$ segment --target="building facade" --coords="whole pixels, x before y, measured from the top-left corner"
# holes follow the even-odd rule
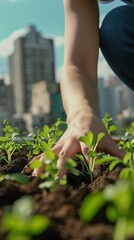
[[[13,54],[9,58],[9,70],[10,80],[12,85],[13,91],[14,108],[15,118],[21,118],[25,112],[26,113],[30,112],[31,105],[32,85],[44,79],[49,82],[55,82],[55,70],[54,51],[54,47],[53,40],[44,38],[36,29],[34,26],[30,26],[25,36],[17,39],[14,44],[14,50]]]
[[[101,120],[105,115],[107,113],[109,113],[115,122],[122,122],[122,126],[124,125],[125,121],[134,121],[134,92],[131,90],[120,81],[119,80],[118,78],[114,76],[111,76],[107,79],[99,78],[98,83],[98,113]]]
[[[12,115],[13,111],[13,108],[12,93],[11,85],[5,85],[4,79],[1,79],[0,82],[0,134],[2,134],[3,122],[4,119],[7,119],[10,123],[11,125],[13,122],[13,117],[12,119],[13,113]]]
[[[51,125],[53,123],[58,119],[56,118],[61,118],[65,120],[65,114],[63,108],[60,92],[60,88],[59,83],[55,83],[43,81],[41,81],[32,85],[32,102],[31,109],[33,128],[37,127],[35,126],[41,127],[45,124]]]

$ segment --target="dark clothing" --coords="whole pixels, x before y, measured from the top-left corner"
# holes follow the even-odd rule
[[[118,7],[109,12],[104,19],[100,31],[100,47],[105,58],[111,68],[120,79],[129,87],[134,91],[134,4],[130,5],[126,5]]]

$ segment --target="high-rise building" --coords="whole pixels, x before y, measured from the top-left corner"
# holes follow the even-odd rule
[[[119,118],[122,119],[127,116],[127,118],[131,118],[132,119],[134,115],[134,92],[127,87],[120,81],[119,81],[117,77],[113,76],[111,76],[107,79],[100,78],[98,81],[98,100],[99,117],[102,119],[106,113],[109,113],[116,122]]]
[[[50,125],[56,121],[58,119],[56,118],[61,118],[65,120],[65,114],[63,108],[60,92],[60,90],[59,83],[52,83],[44,81],[40,81],[40,82],[33,84],[32,89],[32,101],[31,110],[33,126],[34,127],[36,126],[41,127],[45,124],[49,124]]]
[[[5,85],[4,79],[1,79],[0,82],[0,135],[2,132],[3,124],[3,120],[6,119],[10,122],[11,125],[13,120],[12,116],[13,110],[12,94],[11,85]]]
[[[21,118],[25,112],[26,113],[30,111],[31,103],[32,85],[42,80],[49,82],[55,82],[55,74],[54,51],[53,39],[48,39],[43,37],[40,32],[38,32],[34,26],[30,26],[25,36],[19,38],[15,41],[14,46],[14,50],[13,54],[9,58],[9,71],[11,83],[13,87],[14,112],[16,117]]]

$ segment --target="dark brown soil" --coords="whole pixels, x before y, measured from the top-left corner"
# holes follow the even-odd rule
[[[3,207],[6,205],[12,205],[14,201],[21,197],[25,195],[32,195],[35,200],[35,206],[34,204],[35,213],[43,214],[49,217],[51,221],[51,224],[47,230],[41,235],[38,237],[32,239],[35,240],[80,240],[112,240],[113,229],[113,225],[107,220],[105,213],[105,208],[102,209],[100,213],[96,216],[90,224],[85,223],[79,220],[79,208],[84,197],[94,191],[104,188],[107,184],[115,182],[117,178],[120,171],[119,167],[111,172],[109,172],[106,165],[101,168],[99,176],[90,184],[85,181],[85,179],[68,174],[68,185],[64,186],[58,186],[54,192],[48,192],[46,189],[42,190],[37,187],[41,181],[38,177],[36,178],[29,176],[29,184],[21,185],[12,181],[6,180],[0,182],[0,219],[2,219],[3,211]],[[14,159],[10,165],[4,165],[0,167],[0,172],[5,173],[14,173],[21,172],[23,168],[27,163],[28,159],[22,153],[22,156]],[[0,240],[5,240],[5,233],[0,229]]]

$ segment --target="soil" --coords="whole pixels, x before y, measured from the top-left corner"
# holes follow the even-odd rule
[[[45,189],[39,189],[38,185],[42,181],[37,177],[29,176],[29,183],[23,185],[9,180],[5,180],[0,183],[0,222],[3,215],[3,207],[6,205],[11,205],[18,199],[23,196],[28,195],[32,195],[35,201],[34,208],[36,213],[48,216],[51,221],[51,223],[47,230],[39,236],[31,239],[36,240],[100,240],[113,240],[113,224],[109,222],[106,216],[104,207],[90,223],[85,223],[79,220],[79,208],[84,197],[92,192],[99,190],[104,188],[107,184],[115,182],[121,169],[122,168],[118,167],[111,172],[108,171],[108,167],[107,164],[101,167],[100,172],[96,179],[91,183],[86,182],[86,178],[75,176],[69,173],[67,176],[68,180],[68,184],[65,186],[58,186],[52,193]],[[25,151],[19,155],[15,154],[11,164],[8,165],[3,162],[0,167],[0,172],[5,174],[10,173],[20,173],[28,162]],[[0,229],[0,240],[5,240],[6,233]]]

